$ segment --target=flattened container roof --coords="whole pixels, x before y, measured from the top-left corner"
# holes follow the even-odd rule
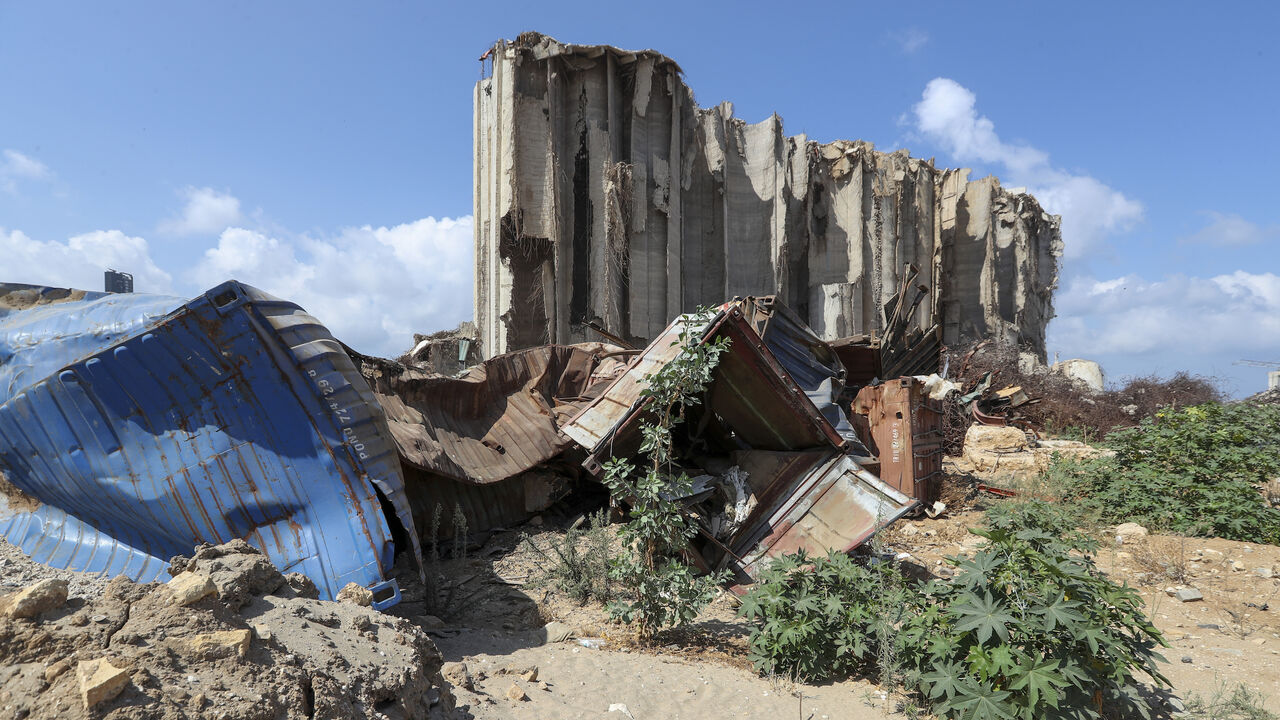
[[[0,487],[0,533],[35,559],[55,567],[147,580],[166,579],[168,560],[203,542],[218,543],[241,537],[265,552],[283,572],[303,572],[330,598],[349,582],[390,592],[383,607],[399,599],[392,583],[384,583],[395,554],[390,529],[380,507],[379,490],[391,505],[420,557],[394,445],[383,414],[364,380],[338,342],[298,306],[232,280],[192,300],[145,295],[70,294],[26,286],[0,285],[0,467],[11,485]]]
[[[789,450],[822,447],[847,448],[847,443],[779,363],[744,316],[741,308],[731,304],[696,333],[704,342],[725,336],[731,343],[714,370],[707,406],[748,446],[770,450]],[[674,360],[680,354],[679,335],[690,316],[678,318],[634,360],[623,374],[561,429],[590,453],[585,465],[590,472],[599,473],[608,454],[626,454],[638,447],[639,424],[649,400],[642,393],[647,384],[645,377]]]

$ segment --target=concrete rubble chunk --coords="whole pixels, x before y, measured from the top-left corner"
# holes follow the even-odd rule
[[[1028,443],[1025,432],[1018,428],[1003,426],[993,426],[974,424],[967,429],[964,444],[966,452],[970,451],[1011,453],[1024,450],[1028,447]]]
[[[1148,529],[1138,523],[1128,522],[1121,524],[1115,528],[1114,534],[1117,541],[1122,544],[1129,544],[1137,540],[1148,536]]]
[[[172,597],[172,605],[181,607],[189,605],[204,598],[217,593],[217,589],[211,578],[201,573],[187,571],[179,574],[165,584]]]
[[[1105,385],[1105,376],[1101,367],[1097,362],[1083,359],[1070,359],[1053,364],[1050,368],[1051,372],[1060,374],[1070,379],[1096,393],[1104,391]]]
[[[45,670],[44,675],[45,681],[51,683],[57,678],[67,671],[71,666],[71,660],[64,658],[49,665]]]
[[[99,658],[94,660],[78,662],[77,675],[80,687],[80,694],[86,711],[117,696],[129,684],[130,674],[128,670],[115,667],[108,658]]]
[[[1203,600],[1203,594],[1198,589],[1192,588],[1185,588],[1174,591],[1174,597],[1181,602],[1190,602]]]
[[[474,682],[467,665],[461,662],[448,662],[443,664],[441,671],[443,677],[453,685],[468,690],[474,690]]]
[[[556,643],[565,641],[573,638],[576,632],[574,628],[567,624],[556,621],[548,622],[544,627],[544,631],[546,635],[546,643]]]
[[[67,602],[68,590],[67,581],[60,579],[44,579],[15,592],[0,598],[0,616],[12,618],[32,618],[43,613],[63,606]]]
[[[248,628],[225,631],[218,631],[196,635],[189,638],[180,639],[179,643],[184,653],[197,657],[209,659],[223,658],[233,656],[242,657],[247,653],[251,641],[252,633]]]
[[[353,582],[343,587],[338,593],[336,597],[337,601],[368,607],[372,604],[373,598],[373,593],[367,588]]]

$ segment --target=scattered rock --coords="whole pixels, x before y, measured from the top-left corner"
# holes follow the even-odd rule
[[[248,629],[234,630],[205,633],[181,640],[179,644],[181,651],[185,654],[207,660],[234,656],[243,658],[249,649],[252,632]]]
[[[0,598],[0,616],[12,618],[31,618],[43,613],[63,606],[66,602],[68,594],[68,582],[61,579],[44,579],[13,593]]]
[[[455,716],[456,701],[451,686],[439,673],[444,659],[424,631],[407,620],[354,605],[298,597],[265,556],[233,543],[229,547],[201,548],[193,559],[175,558],[176,575],[191,573],[207,576],[220,591],[230,590],[234,597],[177,606],[166,584],[138,584],[121,577],[101,584],[99,591],[76,596],[72,612],[52,611],[40,621],[0,621],[0,716],[41,720],[84,717],[223,719],[295,717],[306,707],[313,716],[368,720],[391,717],[407,720],[444,720]],[[70,588],[86,587],[70,578]],[[25,575],[26,583],[42,575]]]
[[[65,658],[53,663],[46,668],[44,672],[44,678],[47,683],[50,683],[71,668],[71,661]]]
[[[544,628],[547,643],[553,643],[562,642],[573,638],[576,633],[572,627],[564,623],[553,621],[546,624]]]
[[[1174,597],[1181,602],[1189,602],[1203,600],[1203,594],[1197,588],[1184,588],[1174,592]]]
[[[372,591],[356,583],[351,582],[341,589],[337,595],[335,600],[365,607],[369,607],[372,603],[373,595]]]
[[[93,660],[80,662],[77,666],[77,673],[82,701],[86,710],[117,696],[129,682],[130,674],[126,669],[116,668],[106,657]]]
[[[301,573],[287,573],[284,577],[287,584],[296,597],[310,599],[319,599],[319,593],[318,589],[310,578]]]
[[[416,623],[425,629],[441,629],[447,626],[443,620],[436,616],[427,614],[428,615],[420,615],[415,618]]]
[[[544,681],[543,682],[539,682],[538,686],[541,690],[549,692],[550,688],[549,684]]]
[[[183,571],[165,584],[172,597],[172,604],[180,607],[189,605],[204,598],[217,593],[217,588],[207,575],[188,571]]]
[[[455,686],[470,690],[474,690],[474,682],[467,665],[461,662],[448,662],[443,665],[441,670],[443,677]]]
[[[1123,544],[1128,544],[1133,542],[1140,538],[1144,538],[1148,536],[1148,529],[1138,523],[1127,522],[1117,526],[1114,533],[1117,542]]]
[[[1242,572],[1246,570],[1247,566],[1242,562],[1238,560],[1233,560],[1230,564],[1231,569],[1236,572]]]
[[[1255,574],[1260,577],[1266,579],[1270,579],[1274,577],[1274,571],[1269,567],[1260,567],[1255,569]]]
[[[187,571],[200,573],[209,577],[215,586],[221,601],[233,610],[239,610],[254,597],[272,593],[285,584],[285,578],[275,567],[266,556],[243,540],[237,539],[221,545],[216,546],[205,543],[198,547],[191,558],[175,557],[170,562],[170,574],[175,576]]]
[[[505,694],[508,699],[516,702],[525,701],[529,699],[525,691],[515,684],[512,684],[508,689]]]
[[[527,682],[536,682],[538,679],[539,668],[537,666],[533,666],[520,675]]]
[[[1185,664],[1192,664],[1194,659],[1190,656],[1182,656],[1181,662]]]

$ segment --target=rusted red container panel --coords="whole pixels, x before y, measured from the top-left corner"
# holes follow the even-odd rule
[[[939,403],[927,397],[922,382],[912,377],[903,377],[880,385],[864,387],[857,395],[853,407],[854,413],[866,416],[870,429],[872,448],[880,462],[879,475],[880,481],[929,505],[937,499],[941,474],[942,448],[942,409]]]

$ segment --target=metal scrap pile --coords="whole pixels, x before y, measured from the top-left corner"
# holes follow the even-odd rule
[[[306,573],[327,598],[351,581],[372,588],[382,608],[399,599],[390,570],[396,552],[409,551],[421,562],[420,541],[438,510],[462,513],[471,532],[520,523],[601,474],[604,460],[637,454],[646,410],[645,377],[680,353],[681,316],[643,350],[598,343],[538,347],[494,357],[451,377],[430,372],[440,363],[407,364],[363,356],[342,345],[300,307],[230,281],[194,299],[78,292],[27,286],[0,286],[0,534],[36,559],[54,566],[147,580],[164,579],[169,559],[201,543],[245,539],[283,570]],[[697,482],[685,504],[702,531],[693,560],[707,569],[729,567],[744,584],[768,558],[796,550],[853,549],[880,528],[935,497],[941,448],[940,411],[920,380],[909,377],[878,383],[882,356],[915,370],[936,368],[937,344],[919,337],[905,354],[853,340],[829,345],[772,297],[727,302],[696,335],[703,342],[730,339],[704,401],[678,440],[678,460]],[[859,364],[849,373],[842,357]]]

